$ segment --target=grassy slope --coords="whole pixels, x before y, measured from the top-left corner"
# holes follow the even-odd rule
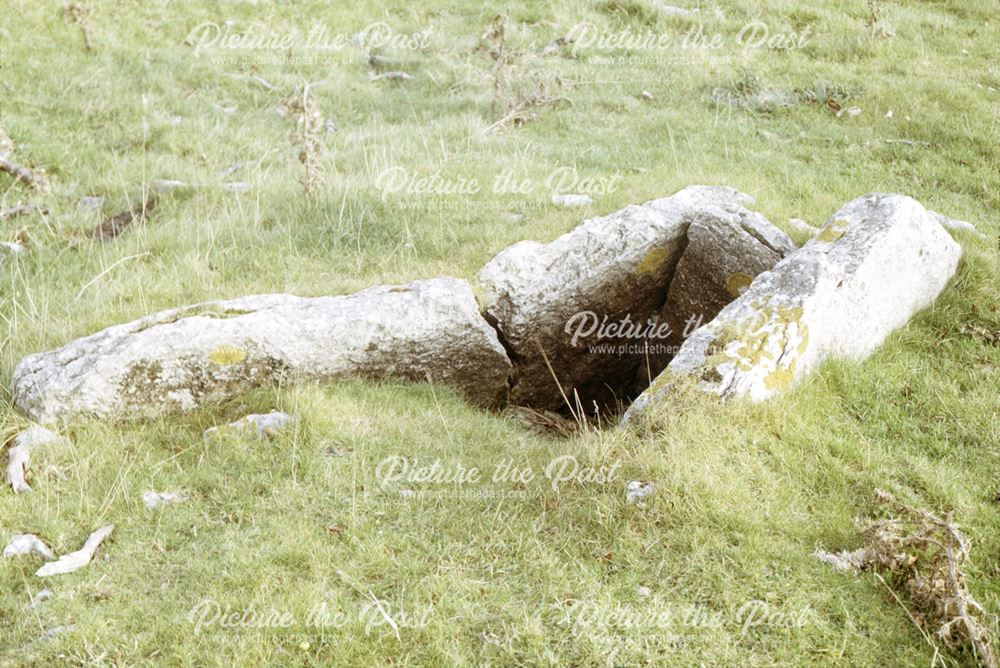
[[[861,365],[833,363],[786,396],[764,406],[716,405],[702,397],[679,395],[643,433],[609,431],[561,441],[533,435],[506,417],[479,413],[443,388],[352,383],[254,394],[190,417],[140,425],[81,424],[72,431],[76,449],[36,454],[34,495],[0,495],[0,536],[34,530],[65,552],[106,521],[118,526],[101,563],[49,583],[57,597],[28,613],[23,606],[39,586],[30,559],[0,563],[0,662],[223,663],[567,664],[930,664],[936,652],[877,580],[834,573],[809,556],[816,547],[854,546],[853,518],[869,513],[871,489],[883,486],[920,505],[953,510],[975,543],[969,585],[991,612],[1000,610],[996,484],[1000,351],[962,327],[999,328],[996,244],[1000,178],[995,16],[986,0],[882,4],[897,36],[874,41],[865,36],[865,3],[733,2],[720,21],[706,7],[704,25],[732,40],[749,17],[762,17],[775,31],[810,27],[814,36],[803,50],[745,57],[730,45],[712,63],[608,65],[586,49],[580,57],[526,55],[510,76],[525,86],[534,72],[563,79],[572,108],[545,111],[522,129],[490,134],[490,61],[474,49],[493,12],[456,2],[429,11],[394,2],[384,9],[264,8],[241,2],[203,11],[168,2],[91,3],[97,51],[83,53],[79,33],[54,4],[10,0],[0,20],[0,121],[26,161],[47,166],[55,183],[49,225],[30,220],[36,251],[0,272],[0,378],[7,379],[20,356],[176,303],[274,290],[317,296],[444,273],[468,277],[499,248],[522,238],[549,239],[590,216],[702,182],[731,184],[758,197],[760,210],[779,225],[794,215],[818,224],[849,198],[874,190],[910,193],[929,207],[976,223],[991,240],[959,235],[967,252],[958,275],[942,298]],[[276,93],[229,74],[250,74],[249,68],[195,57],[183,38],[200,21],[230,19],[306,31],[317,21],[349,34],[378,19],[404,32],[433,26],[432,43],[405,66],[417,78],[402,85],[369,82],[361,54],[350,49],[324,64],[258,64],[256,73],[279,87]],[[623,175],[622,185],[584,210],[556,209],[547,195],[380,199],[375,178],[393,164],[424,175],[474,176],[487,186],[503,168],[539,183],[553,168],[574,164],[583,176]],[[414,486],[416,497],[378,489],[373,472],[380,459],[397,454],[492,470],[507,458],[539,475],[554,456],[573,453],[584,464],[622,466],[613,484],[547,486],[544,481],[473,486],[456,500],[453,486]],[[104,246],[66,244],[73,231],[91,224],[74,206],[83,194],[106,194],[117,209],[151,177],[213,182],[234,161],[246,164],[228,179],[251,181],[254,190],[241,196],[209,188],[165,199],[152,223]],[[688,20],[661,17],[637,0],[611,3],[511,3],[511,49],[535,50],[583,19],[601,27],[684,34]],[[322,110],[340,129],[328,137],[330,188],[313,204],[302,200],[288,123],[272,110],[302,77],[314,82]],[[242,608],[289,610],[298,617],[321,602],[352,617],[344,628],[195,633],[185,615],[203,598]],[[744,67],[766,86],[790,88],[833,82],[854,91],[855,119],[809,105],[766,111],[712,105],[711,91],[741,79]],[[272,443],[204,444],[200,430],[220,420],[276,407],[303,417],[299,432]],[[721,627],[566,624],[567,611],[681,612],[692,607],[721,615]],[[736,611],[755,599],[786,615],[810,609],[805,626],[759,625],[742,634]],[[145,489],[185,489],[193,500],[161,512],[147,512],[138,498]],[[357,613],[374,597],[415,628],[367,627]],[[654,480],[659,489],[643,509],[624,504],[623,484],[632,478]],[[0,203],[12,205],[22,194],[3,179]],[[74,631],[35,642],[47,628],[71,624]],[[21,421],[4,404],[0,419],[10,430]],[[885,143],[885,138],[924,141],[932,146]],[[12,236],[15,222],[3,221],[0,236]],[[525,212],[522,222],[506,221],[507,211]],[[970,661],[947,654],[939,663]]]

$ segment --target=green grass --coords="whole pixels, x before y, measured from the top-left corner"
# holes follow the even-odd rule
[[[0,562],[0,662],[12,665],[928,665],[973,665],[974,659],[927,640],[877,578],[836,573],[810,556],[816,548],[857,547],[855,519],[870,515],[876,486],[920,506],[951,511],[974,542],[968,585],[992,616],[1000,611],[1000,519],[994,499],[1000,442],[1000,349],[964,327],[1000,330],[996,215],[1000,201],[1000,90],[994,5],[984,0],[879,3],[896,36],[873,41],[866,26],[867,2],[729,1],[721,19],[704,3],[697,19],[663,16],[648,2],[511,2],[505,96],[545,80],[573,104],[544,108],[525,126],[490,133],[494,63],[478,45],[497,10],[458,2],[268,5],[251,3],[89,2],[96,49],[89,53],[59,4],[8,0],[0,20],[0,124],[15,142],[19,161],[48,169],[53,194],[34,198],[0,174],[0,207],[31,199],[51,208],[51,217],[0,221],[0,241],[27,225],[34,244],[28,256],[0,264],[0,422],[6,434],[25,423],[9,408],[8,380],[21,356],[166,307],[271,290],[318,296],[442,274],[469,278],[500,248],[524,238],[550,240],[582,220],[697,183],[729,184],[757,197],[759,210],[780,227],[793,216],[819,225],[843,203],[869,191],[902,192],[945,214],[974,222],[989,239],[959,233],[965,252],[958,274],[941,298],[863,363],[831,362],[784,397],[755,406],[678,393],[640,430],[604,430],[568,439],[543,438],[506,416],[480,412],[443,387],[356,383],[262,391],[188,416],[138,424],[81,423],[69,431],[75,447],[33,454],[33,495],[0,494],[0,541],[22,530],[40,534],[58,553],[77,549],[91,531],[110,521],[117,526],[96,564],[45,583],[32,576],[39,563],[25,558]],[[417,51],[387,49],[415,79],[397,83],[368,80],[365,54],[353,46],[312,64],[304,51],[250,54],[236,65],[183,44],[195,25],[230,20],[303,33],[320,23],[348,36],[377,20],[405,33],[432,28],[429,44]],[[303,197],[290,123],[274,109],[304,79],[312,82],[321,110],[339,129],[325,137],[327,186],[314,201]],[[679,40],[698,21],[727,43],[709,57],[682,51],[537,51],[582,20],[604,30],[666,33]],[[76,232],[96,223],[75,207],[82,195],[106,195],[110,214],[124,208],[155,178],[210,184],[164,197],[152,219],[109,244],[74,243]],[[531,481],[378,485],[377,464],[393,456],[492,473],[505,464],[533,472]],[[274,407],[300,416],[300,428],[272,442],[201,440],[204,427]],[[397,165],[416,175],[478,179],[483,191],[473,196],[380,196],[379,175]],[[714,90],[831,92],[863,113],[838,117],[822,104],[734,105],[713,102]],[[554,169],[571,166],[584,178],[620,180],[585,209],[556,208],[543,181]],[[286,612],[298,621],[290,628],[239,629],[192,623],[189,612],[205,600],[237,611]],[[734,43],[742,26],[757,18],[774,31],[812,30],[804,49],[744,54]],[[543,473],[553,459],[570,454],[583,466],[615,471],[611,482],[552,486]],[[185,491],[189,502],[149,512],[139,498],[148,489]],[[652,480],[658,489],[642,508],[624,503],[626,481]],[[504,170],[534,185],[527,195],[493,193],[492,182]],[[324,629],[304,624],[309,610],[325,604],[334,623]],[[24,606],[44,584],[56,595],[30,612]],[[215,187],[225,181],[248,181],[252,191],[237,195]],[[749,605],[772,616],[742,628]],[[72,631],[46,639],[45,630],[72,625]],[[398,636],[372,602],[398,623]],[[685,623],[685,613],[714,623]]]

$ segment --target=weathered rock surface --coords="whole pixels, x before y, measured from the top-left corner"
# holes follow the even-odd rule
[[[624,420],[640,413],[668,391],[673,377],[692,374],[704,389],[724,397],[746,396],[754,400],[763,400],[788,387],[830,355],[862,360],[880,345],[889,333],[906,323],[916,311],[931,304],[955,272],[962,251],[934,216],[911,197],[870,193],[847,204],[831,218],[817,236],[756,279],[745,292],[687,340],[669,366],[633,404]]]
[[[671,282],[686,250],[689,226],[699,226],[698,242],[712,243],[713,228],[719,224],[729,231],[721,234],[730,244],[718,254],[735,253],[735,258],[723,264],[734,271],[758,271],[768,262],[777,262],[777,250],[792,244],[784,234],[741,206],[754,200],[730,187],[692,186],[670,196],[589,220],[548,244],[529,241],[517,243],[498,254],[479,272],[478,279],[484,290],[486,316],[497,328],[514,362],[511,402],[546,409],[566,408],[563,393],[572,403],[575,391],[587,412],[596,404],[612,406],[629,398],[637,378],[654,376],[667,363],[651,350],[654,343],[663,343],[665,323],[661,321]],[[687,262],[691,279],[702,262],[714,262],[707,249],[698,247],[701,257]],[[718,274],[714,282],[724,286],[729,274]],[[692,296],[694,306],[703,304],[697,296]]]
[[[717,315],[723,307],[741,295],[757,275],[771,268],[796,247],[790,238],[760,215],[732,201],[700,205],[687,231],[687,244],[669,287],[667,301],[660,313],[660,320],[669,326],[669,333],[663,341],[649,342],[648,370],[644,362],[637,378],[637,391],[644,390],[654,376],[664,369],[688,336]]]
[[[473,401],[489,408],[504,402],[510,363],[494,331],[480,315],[469,283],[451,278],[437,278],[395,287],[380,286],[342,297],[301,298],[289,295],[259,295],[166,311],[71,342],[61,349],[27,356],[16,367],[12,384],[15,407],[38,422],[51,423],[82,417],[130,418],[190,410],[205,402],[225,399],[255,387],[308,380],[332,380],[346,377],[397,378],[454,384]]]

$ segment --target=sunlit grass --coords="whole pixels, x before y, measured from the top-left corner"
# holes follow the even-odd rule
[[[0,661],[16,665],[383,665],[967,665],[971,656],[937,652],[877,579],[834,572],[810,556],[816,548],[856,547],[854,519],[872,512],[871,491],[880,486],[915,504],[953,512],[974,543],[968,584],[992,615],[999,611],[997,505],[999,350],[966,326],[1000,330],[997,240],[1000,174],[995,8],[983,0],[880,5],[896,36],[873,40],[866,30],[867,3],[733,2],[690,18],[666,16],[647,2],[510,3],[512,82],[528,87],[535,75],[558,79],[572,104],[543,108],[524,126],[490,133],[493,60],[477,45],[498,9],[457,3],[369,5],[218,3],[218,9],[168,2],[89,2],[96,50],[86,54],[78,28],[52,3],[9,0],[0,15],[0,121],[25,163],[47,167],[53,184],[49,219],[0,220],[0,241],[27,225],[32,251],[16,261],[0,260],[0,433],[7,436],[27,423],[9,408],[9,375],[21,356],[160,309],[194,301],[276,291],[319,296],[442,274],[470,278],[496,251],[520,239],[551,239],[586,218],[667,194],[691,183],[724,183],[755,195],[760,211],[780,227],[793,216],[819,225],[843,203],[869,191],[902,192],[941,212],[975,223],[988,239],[958,233],[966,252],[958,274],[940,299],[862,364],[833,362],[785,396],[760,407],[678,393],[640,429],[594,431],[567,440],[537,435],[507,415],[478,412],[445,387],[358,383],[263,390],[192,415],[138,424],[81,423],[68,431],[75,447],[36,452],[32,495],[0,494],[0,542],[19,532],[39,533],[58,553],[74,550],[101,524],[117,525],[99,561],[74,574],[41,583],[32,558],[0,562]],[[403,33],[433,28],[425,49],[391,52],[415,78],[397,83],[369,80],[366,54],[353,45],[318,64],[261,53],[232,65],[183,43],[195,25],[230,20],[304,32],[320,22],[349,35],[378,19]],[[698,22],[728,43],[716,54],[635,51],[606,54],[593,47],[541,55],[541,48],[583,20],[601,29],[683,35]],[[290,124],[275,108],[304,79],[337,129],[325,136],[327,188],[314,200],[303,197]],[[179,179],[199,186],[163,196],[155,216],[111,243],[73,242],[97,220],[76,209],[82,195],[106,196],[106,214],[125,209],[151,179]],[[854,117],[817,104],[756,108],[713,103],[713,93],[748,73],[764,88],[817,90],[820,81],[850,91]],[[272,441],[202,441],[207,426],[273,408],[296,414],[300,426]],[[383,195],[380,177],[393,166],[418,176],[476,179],[483,187],[476,195]],[[378,465],[392,457],[482,472],[477,484],[378,482]],[[554,207],[545,179],[565,166],[592,180],[617,177],[617,187],[580,210]],[[745,23],[759,18],[776,31],[812,31],[803,49],[744,54],[734,41]],[[286,611],[298,621],[290,628],[239,629],[197,620],[212,602],[235,611]],[[545,469],[565,457],[612,480],[553,484]],[[150,512],[141,504],[144,490],[181,490],[190,500]],[[652,481],[657,490],[641,507],[625,503],[628,480]],[[504,171],[533,185],[527,194],[493,192],[492,184]],[[0,175],[0,206],[32,198]],[[43,585],[56,595],[30,611],[24,606]],[[318,607],[334,615],[329,625],[305,623]],[[250,183],[247,194],[224,191],[231,180]],[[690,610],[720,623],[683,623]]]

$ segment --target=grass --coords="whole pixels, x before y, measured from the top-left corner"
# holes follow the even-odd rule
[[[872,513],[871,492],[879,486],[916,505],[952,511],[973,542],[969,587],[993,616],[1000,610],[1000,519],[994,498],[1000,441],[1000,350],[976,332],[1000,330],[996,211],[1000,202],[1000,73],[995,58],[995,7],[984,0],[878,4],[895,37],[872,37],[867,2],[734,1],[689,18],[665,15],[650,2],[509,2],[504,91],[531,91],[540,76],[573,103],[540,108],[524,126],[491,131],[495,65],[479,42],[498,10],[454,2],[271,6],[235,2],[200,8],[171,2],[88,2],[93,51],[58,4],[9,0],[0,23],[0,124],[16,143],[18,161],[48,169],[53,194],[35,198],[0,175],[0,206],[35,200],[51,208],[51,217],[0,221],[0,241],[27,225],[34,246],[26,257],[0,263],[0,376],[5,384],[20,357],[162,308],[273,290],[320,296],[441,274],[469,277],[498,250],[519,239],[552,239],[587,217],[664,195],[692,183],[725,183],[757,196],[760,211],[780,227],[793,216],[819,225],[843,203],[868,191],[903,192],[935,210],[975,223],[989,238],[957,234],[966,251],[958,273],[942,297],[863,363],[832,362],[788,394],[765,405],[720,404],[682,391],[640,430],[603,430],[564,440],[539,436],[504,414],[483,414],[441,386],[358,383],[265,390],[179,418],[132,424],[80,423],[69,431],[75,447],[34,453],[33,495],[0,494],[0,540],[23,530],[39,534],[59,553],[77,549],[92,530],[111,521],[117,526],[98,563],[42,584],[30,558],[0,562],[0,662],[12,665],[860,665],[974,665],[975,659],[926,638],[877,578],[836,573],[810,556],[814,550],[857,546],[854,519]],[[352,44],[315,62],[315,51],[196,52],[184,39],[202,22],[304,33],[319,23],[348,36],[379,20],[403,34],[432,29],[417,49],[382,47],[413,80],[369,80],[366,51]],[[679,41],[693,25],[723,36],[726,45],[714,51],[577,48],[540,56],[541,48],[585,20],[599,30],[664,33]],[[304,80],[336,131],[325,135],[324,188],[305,198],[291,121],[274,111]],[[101,246],[76,235],[97,222],[75,206],[82,195],[106,195],[108,215],[124,209],[156,178],[207,184],[163,197],[150,221]],[[202,442],[204,427],[276,407],[301,417],[299,429],[274,441]],[[480,470],[478,483],[378,483],[378,463],[401,455],[420,465]],[[587,179],[619,179],[584,209],[555,208],[545,179],[565,166]],[[416,178],[475,179],[483,187],[472,195],[381,193],[385,171],[397,166]],[[760,18],[775,32],[811,30],[804,48],[743,53],[736,41],[743,25]],[[210,622],[212,601],[238,615],[289,614],[296,622],[286,628],[233,628]],[[737,92],[800,91],[791,105],[717,104],[712,93],[736,85]],[[552,485],[545,468],[564,455],[612,480]],[[147,489],[185,491],[190,501],[150,512],[139,499]],[[657,490],[641,507],[624,503],[625,482],[652,480]],[[24,425],[0,389],[0,423],[7,434]],[[834,95],[863,113],[837,116],[827,104],[800,102]],[[493,192],[502,173],[531,186],[526,193]],[[24,606],[45,583],[56,595],[32,611]],[[325,606],[329,624],[306,624],[310,611]],[[242,195],[217,187],[228,180],[252,184]]]

